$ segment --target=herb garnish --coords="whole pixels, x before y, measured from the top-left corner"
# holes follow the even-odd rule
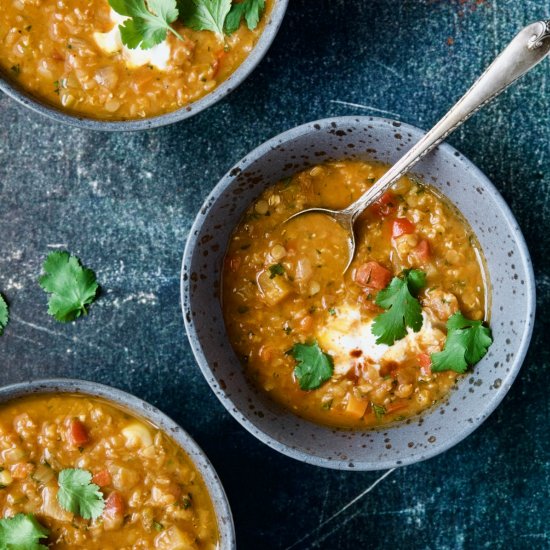
[[[78,469],[65,469],[60,472],[58,477],[59,489],[57,496],[57,500],[62,508],[85,519],[95,519],[101,515],[105,506],[104,498],[98,485],[92,483],[92,474],[86,470]]]
[[[422,309],[416,296],[426,284],[426,274],[420,270],[405,270],[401,277],[394,277],[388,287],[378,293],[375,303],[388,311],[377,316],[374,320],[371,330],[374,335],[378,337],[375,343],[393,345],[395,341],[401,339],[407,335],[407,326],[418,332],[422,326]]]
[[[198,31],[207,30],[216,33],[219,37],[223,36],[225,20],[231,9],[231,0],[180,0],[179,6],[182,20],[186,26]]]
[[[237,4],[234,4],[226,18],[224,27],[227,34],[233,34],[239,27],[243,18],[244,18],[249,29],[252,30],[256,29],[262,14],[265,9],[265,0],[245,0]]]
[[[26,514],[20,513],[13,517],[0,520],[0,549],[5,550],[47,550],[47,546],[40,543],[40,539],[44,539],[48,537],[49,533],[47,529],[42,526],[32,514]]]
[[[317,341],[310,344],[295,344],[290,351],[290,353],[298,363],[294,370],[294,373],[299,383],[302,390],[312,390],[318,388],[332,377],[333,371],[333,361],[330,355],[324,353],[317,343]]]
[[[180,16],[176,0],[147,0],[147,4],[144,0],[109,0],[109,4],[115,12],[128,18],[119,28],[123,44],[132,49],[139,48],[146,50],[155,46],[166,40],[167,32],[170,32],[183,41],[183,37],[170,25]]]
[[[430,369],[434,372],[439,372],[451,370],[460,373],[464,373],[468,367],[473,365],[479,361],[486,354],[489,347],[493,341],[490,329],[483,325],[482,321],[475,321],[467,319],[459,311],[447,320],[447,337],[443,351],[431,355],[432,364]]]
[[[55,251],[49,254],[44,263],[43,269],[47,273],[39,278],[39,284],[47,292],[51,294],[48,301],[48,313],[61,322],[71,322],[83,314],[87,314],[86,306],[94,301],[98,288],[95,273],[91,270],[82,266],[78,258],[66,252]]]
[[[377,405],[373,403],[371,403],[375,415],[377,419],[381,419],[386,413],[386,410],[384,406]]]
[[[5,300],[0,293],[0,337],[3,333],[3,332],[9,321],[9,309],[7,304]]]
[[[270,279],[274,279],[277,276],[283,276],[285,272],[284,266],[280,263],[273,265],[269,267],[270,277]]]

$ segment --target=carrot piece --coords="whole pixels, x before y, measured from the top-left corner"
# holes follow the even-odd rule
[[[389,283],[392,277],[391,272],[376,262],[372,261],[361,265],[356,269],[353,277],[355,282],[359,285],[380,290],[385,288]]]
[[[414,233],[415,229],[415,225],[406,218],[397,218],[393,221],[392,228],[392,237],[396,238],[406,234],[410,234]]]
[[[94,474],[92,478],[92,482],[100,487],[105,487],[111,485],[112,481],[111,475],[107,469],[104,469]]]
[[[361,418],[365,413],[369,403],[367,400],[356,398],[351,392],[348,396],[348,399],[345,411],[346,413],[355,418]]]
[[[75,418],[70,421],[68,433],[68,438],[71,444],[76,447],[81,447],[89,442],[89,438],[87,430],[84,424],[79,420],[79,419]]]

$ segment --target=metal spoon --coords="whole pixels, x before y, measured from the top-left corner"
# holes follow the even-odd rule
[[[519,33],[466,93],[432,129],[396,163],[367,191],[359,199],[343,210],[334,210],[316,207],[301,211],[288,218],[285,223],[299,216],[309,213],[322,213],[330,217],[345,229],[348,234],[349,260],[344,270],[344,274],[354,259],[356,247],[354,229],[354,224],[359,214],[381,197],[395,181],[407,172],[422,158],[476,112],[505,90],[518,79],[543,60],[550,52],[550,21],[539,21],[524,28]]]

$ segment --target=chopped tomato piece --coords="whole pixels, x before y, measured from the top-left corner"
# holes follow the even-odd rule
[[[396,238],[406,234],[410,234],[414,233],[415,229],[415,225],[406,218],[396,218],[393,223],[392,228],[392,237]]]
[[[430,256],[430,247],[429,243],[426,239],[422,239],[417,246],[414,251],[415,254],[419,260],[424,261],[429,260]]]
[[[371,213],[382,217],[387,216],[393,211],[394,207],[393,198],[394,200],[394,195],[389,191],[384,194],[368,208]]]
[[[419,353],[417,357],[420,366],[423,367],[427,367],[431,366],[431,358],[429,354],[425,353]]]
[[[431,358],[429,354],[425,353],[422,353],[417,356],[418,362],[421,368],[421,372],[426,376],[430,376],[431,374]]]
[[[92,482],[100,487],[105,487],[111,485],[112,481],[111,475],[107,469],[100,471],[93,475]]]
[[[113,491],[107,498],[105,502],[105,507],[103,513],[103,521],[104,529],[108,531],[119,529],[121,527],[124,520],[125,504],[123,497],[118,491]]]
[[[76,447],[80,447],[84,445],[89,442],[89,438],[87,430],[84,424],[80,420],[75,418],[70,421],[68,434],[68,438],[71,444]]]
[[[116,491],[111,492],[105,502],[104,513],[119,514],[123,514],[125,509],[125,505],[124,500],[121,494]]]
[[[391,272],[376,262],[372,261],[361,265],[354,272],[353,278],[356,283],[361,286],[380,290],[386,288],[392,277]]]

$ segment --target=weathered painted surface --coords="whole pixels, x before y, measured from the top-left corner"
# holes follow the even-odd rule
[[[548,342],[550,297],[550,97],[550,60],[465,125],[450,141],[481,168],[504,194],[524,231],[533,256],[538,288],[538,322],[529,356],[510,394],[483,426],[460,445],[434,460],[388,473],[340,473],[306,466],[274,453],[247,434],[215,400],[194,363],[185,338],[179,305],[179,262],[189,226],[205,195],[226,170],[249,150],[282,130],[313,119],[343,114],[376,114],[428,128],[462,92],[520,26],[550,15],[548,2],[540,0],[372,0],[292,0],[283,28],[268,57],[248,81],[227,100],[187,122],[169,128],[133,135],[101,135],[59,126],[23,110],[6,97],[0,97],[0,288],[11,304],[12,320],[0,343],[0,384],[43,376],[76,376],[112,384],[153,402],[184,426],[209,454],[228,491],[234,512],[241,549],[391,549],[548,548],[549,427],[548,372],[550,357]],[[58,247],[70,249],[96,270],[104,292],[87,319],[68,326],[58,324],[46,314],[45,296],[36,283],[44,255]]]

